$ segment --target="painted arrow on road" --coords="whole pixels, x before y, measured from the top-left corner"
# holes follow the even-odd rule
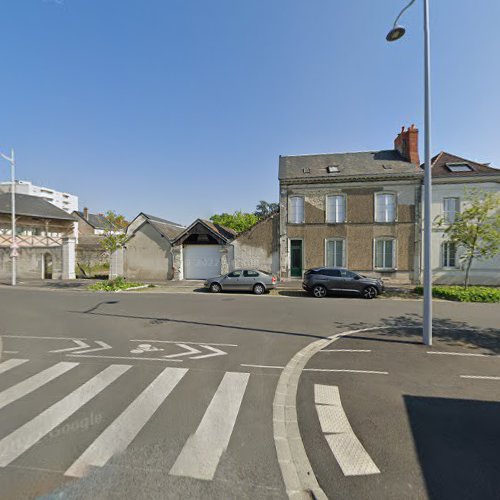
[[[74,339],[71,340],[77,344],[79,344],[75,347],[73,347],[62,349],[60,349],[49,351],[51,353],[57,353],[74,351],[79,350],[83,348],[87,348],[91,346],[90,345],[80,340]]]
[[[81,351],[74,352],[74,354],[82,354],[99,351],[105,350],[112,349],[112,346],[102,341],[96,341],[94,342],[100,346],[101,347],[96,348],[88,349]],[[90,346],[85,346],[88,347]]]
[[[207,354],[199,356],[197,356],[189,358],[190,359],[205,359],[211,357],[225,355],[227,355],[227,352],[225,352],[219,349],[205,345],[201,344],[200,346],[209,350],[213,352],[212,354]]]
[[[201,347],[208,350],[213,352],[207,354],[203,354],[201,350],[183,343],[177,343],[176,345],[186,350],[184,352],[168,355],[162,356],[168,359],[180,357],[189,356],[188,360],[189,359],[197,360],[198,359],[204,359],[217,356],[226,355],[228,353],[219,349],[212,347],[208,345],[202,344],[197,345],[197,347]],[[192,356],[195,354],[200,354],[202,355],[196,356]]]

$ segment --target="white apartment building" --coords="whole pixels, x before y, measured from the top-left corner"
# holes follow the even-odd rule
[[[33,185],[30,181],[16,180],[16,193],[40,197],[69,213],[71,213],[78,210],[78,197],[71,194],[57,191],[50,188]],[[11,182],[2,182],[0,185],[0,193],[10,192]]]
[[[476,188],[482,191],[500,193],[500,169],[493,168],[488,165],[478,163],[441,151],[432,161],[433,190],[432,197],[432,217],[434,221],[442,217],[446,221],[453,222],[457,214],[464,210],[466,203],[465,198],[468,190]],[[434,223],[432,235],[432,265],[434,282],[438,284],[463,284],[464,274],[460,260],[460,249],[446,239],[446,235],[442,227]],[[500,254],[493,258],[488,260],[474,260],[471,268],[470,279],[471,284],[500,285]]]

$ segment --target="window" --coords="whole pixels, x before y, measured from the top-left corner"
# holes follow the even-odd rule
[[[237,278],[241,276],[241,271],[234,271],[230,273],[229,272],[228,277],[233,278]]]
[[[358,276],[357,273],[355,273],[351,271],[345,270],[341,270],[341,276],[345,278],[352,279],[356,278]]]
[[[337,269],[326,269],[321,272],[321,275],[340,278],[341,276],[341,271]]]
[[[446,223],[451,223],[455,222],[456,216],[460,211],[460,202],[459,198],[443,198],[443,218]]]
[[[327,240],[326,245],[326,265],[330,267],[345,267],[345,241],[341,239],[336,239],[334,240]]]
[[[396,217],[396,198],[394,194],[388,193],[380,193],[376,194],[375,201],[375,222],[394,222]]]
[[[259,275],[259,273],[255,271],[250,270],[246,270],[244,271],[243,272],[243,276],[246,277],[258,277]]]
[[[395,240],[391,239],[380,239],[375,241],[375,268],[382,269],[395,269]]]
[[[291,223],[295,223],[297,224],[304,223],[304,197],[294,196],[290,198],[289,221]]]
[[[326,221],[329,223],[341,223],[345,222],[345,195],[333,195],[326,197]]]
[[[472,167],[469,164],[465,163],[447,163],[446,165],[449,170],[450,171],[454,173],[461,172],[466,172],[473,171]]]
[[[456,268],[456,244],[452,242],[446,242],[442,244],[442,259],[444,268]]]

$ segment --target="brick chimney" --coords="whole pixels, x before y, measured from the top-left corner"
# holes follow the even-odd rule
[[[83,210],[83,216],[86,221],[88,221],[89,212],[87,207],[86,206]]]
[[[404,125],[401,131],[396,138],[394,142],[394,148],[408,161],[419,166],[420,164],[418,149],[418,130],[413,123],[406,131]]]

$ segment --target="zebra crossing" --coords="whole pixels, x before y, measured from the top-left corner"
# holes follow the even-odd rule
[[[33,448],[43,447],[43,438],[53,432],[73,415],[102,394],[109,392],[112,402],[113,384],[125,375],[141,368],[137,366],[125,364],[111,364],[105,367],[91,367],[98,372],[82,381],[76,374],[80,362],[58,362],[14,383],[0,391],[0,423],[3,411],[20,400],[24,401],[65,377],[69,377],[73,387],[76,381],[79,385],[68,393],[57,395],[57,401],[33,416],[19,415],[20,425],[5,436],[0,425],[0,468],[9,466]],[[250,377],[250,373],[236,372],[225,372],[196,429],[191,433],[168,472],[171,476],[181,476],[207,480],[213,479],[222,456],[229,444],[241,407]],[[111,422],[104,424],[97,437],[93,436],[83,452],[69,462],[64,474],[68,477],[80,478],[88,474],[92,468],[105,466],[112,458],[126,450],[163,404],[169,405],[168,398],[176,387],[181,387],[189,368],[162,367],[149,383],[145,383],[139,394],[131,393],[131,402]],[[19,367],[29,366],[29,359],[9,359],[0,363],[0,373],[9,372],[12,376]],[[195,376],[203,377],[203,372],[195,372]],[[202,384],[200,390],[205,390]]]

